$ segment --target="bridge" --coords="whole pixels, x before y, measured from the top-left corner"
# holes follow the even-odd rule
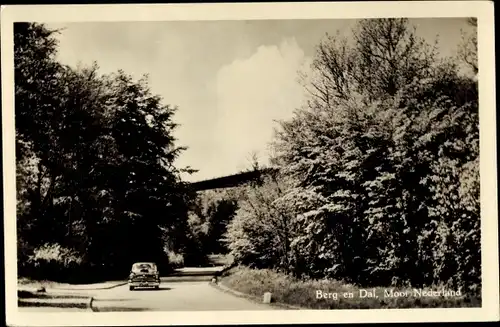
[[[212,189],[227,188],[239,186],[248,183],[252,181],[257,181],[260,176],[269,174],[278,170],[275,168],[264,168],[262,169],[248,171],[226,176],[190,183],[190,186],[196,191],[208,190]]]

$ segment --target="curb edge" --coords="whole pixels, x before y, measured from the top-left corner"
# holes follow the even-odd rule
[[[73,290],[77,291],[88,290],[99,290],[110,289],[125,285],[129,282],[121,282],[110,286],[93,288],[80,288],[62,287],[54,287],[51,289],[64,290]]]
[[[234,290],[224,285],[223,285],[219,282],[214,283],[209,281],[209,285],[221,291],[238,297],[247,299],[253,302],[255,302],[259,304],[265,305],[267,304],[262,303],[261,299],[259,297]],[[267,305],[289,310],[306,310],[307,308],[300,307],[278,302],[272,302],[268,304]]]

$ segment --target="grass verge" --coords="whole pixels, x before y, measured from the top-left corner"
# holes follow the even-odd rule
[[[34,288],[38,288],[42,287],[49,288],[58,287],[62,285],[68,285],[62,283],[46,280],[35,280],[28,278],[24,277],[20,277],[19,279],[18,277],[18,287]]]
[[[441,294],[430,294],[429,291],[437,291],[441,288],[429,288],[416,290],[408,288],[396,288],[388,287],[364,288],[334,280],[313,280],[303,281],[284,274],[269,270],[258,270],[239,266],[228,271],[218,280],[222,285],[242,293],[261,298],[265,292],[272,292],[272,301],[310,309],[381,309],[414,308],[443,308],[466,307],[481,307],[481,298],[462,293],[445,296]],[[444,290],[448,292],[458,290]]]

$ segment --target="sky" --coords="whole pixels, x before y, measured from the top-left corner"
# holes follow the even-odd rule
[[[162,96],[164,103],[179,107],[173,120],[180,125],[175,132],[178,146],[188,147],[175,162],[178,168],[189,166],[200,171],[191,175],[182,175],[186,181],[197,181],[236,173],[251,167],[251,154],[255,152],[261,164],[266,164],[269,156],[268,146],[278,125],[276,121],[290,119],[294,110],[303,104],[304,92],[298,81],[298,71],[307,72],[314,56],[316,46],[327,33],[349,36],[356,20],[331,20],[193,21],[149,22],[88,22],[61,24],[47,24],[47,27],[60,29],[58,58],[62,63],[74,66],[78,64],[89,65],[94,61],[98,63],[101,74],[111,73],[121,69],[137,79],[148,73],[151,91]],[[440,53],[444,56],[454,55],[461,40],[461,29],[466,31],[470,29],[465,19],[445,18],[410,19],[417,30],[417,34],[433,44],[438,36]]]

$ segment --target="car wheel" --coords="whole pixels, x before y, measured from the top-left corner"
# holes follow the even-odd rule
[[[157,290],[159,289],[159,286],[157,286],[153,287]]]
[[[135,289],[133,286],[129,286],[129,290],[132,291]]]

